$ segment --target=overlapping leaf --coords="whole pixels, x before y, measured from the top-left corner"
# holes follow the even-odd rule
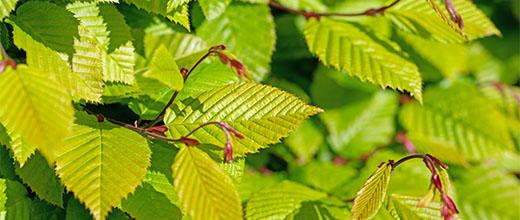
[[[15,7],[18,0],[1,0],[0,3],[0,20],[2,20],[6,17],[10,15],[11,11],[14,10]]]
[[[12,19],[21,29],[37,41],[56,51],[72,55],[74,51],[73,46],[74,37],[78,37],[78,22],[72,15],[72,14],[63,8],[51,3],[42,1],[35,1],[31,2],[28,2],[22,5],[17,9],[16,14]]]
[[[404,107],[400,115],[400,121],[408,131],[410,139],[422,151],[427,151],[445,160],[458,163],[502,156],[513,149],[513,145],[504,116],[499,112],[491,101],[483,97],[475,87],[461,82],[457,82],[447,88],[436,88],[429,90],[425,96],[427,100],[422,107],[417,103],[413,103]]]
[[[242,219],[242,210],[238,193],[230,177],[205,153],[197,148],[191,147],[183,147],[177,155],[174,163],[172,167],[173,172],[175,189],[178,193],[180,201],[184,210],[188,213],[191,218],[196,220],[209,219],[235,220]]]
[[[28,193],[23,184],[16,181],[5,179],[0,179],[0,206],[0,214],[4,219],[13,220],[29,220],[31,216],[30,217],[32,207],[31,206],[32,200],[28,197]]]
[[[261,80],[265,78],[270,69],[270,60],[275,48],[275,41],[274,22],[267,6],[261,5],[249,5],[231,4],[223,14],[217,18],[204,23],[197,31],[197,35],[203,38],[208,44],[213,45],[224,44],[230,52],[236,56],[248,69],[256,80]]]
[[[227,7],[231,2],[231,0],[200,0],[198,1],[201,7],[204,14],[208,20],[212,20],[216,18],[221,15],[225,11]]]
[[[51,162],[53,158],[52,148],[60,144],[64,137],[69,134],[73,119],[73,110],[71,102],[71,98],[63,86],[54,80],[48,78],[34,69],[30,69],[24,65],[19,65],[17,70],[8,69],[0,75],[0,102],[10,108],[0,108],[0,123],[4,125],[11,137],[16,138],[21,138],[33,147],[38,147]],[[23,164],[30,154],[29,152],[22,157],[17,158]]]
[[[461,30],[458,25],[450,19],[450,16],[445,8],[441,6],[442,2],[438,0],[417,1],[413,0],[405,0],[400,2],[393,7],[386,11],[386,15],[401,29],[406,31],[443,42],[461,42],[467,40],[472,40],[486,36],[497,35],[501,35],[500,32],[485,14],[481,11],[469,0],[452,0],[453,4],[463,19],[464,26]]]
[[[417,68],[414,64],[387,49],[369,36],[353,25],[347,22],[341,22],[331,19],[323,18],[319,21],[313,18],[306,23],[305,31],[305,35],[309,49],[314,54],[326,65],[345,71],[349,74],[357,77],[364,81],[368,80],[373,83],[382,86],[407,91],[420,101],[422,100],[422,81]]]
[[[253,195],[249,201],[248,200],[246,211],[245,209],[247,219],[267,219],[265,218],[283,219],[293,212],[301,207],[303,202],[310,201],[315,201],[326,197],[326,194],[311,189],[302,185],[289,181],[285,181],[273,186],[265,189]]]
[[[440,220],[444,219],[441,214],[442,203],[438,202],[431,202],[425,207],[418,207],[417,205],[421,198],[417,198],[408,196],[403,196],[395,194],[390,196],[389,204],[387,208],[395,219],[420,220]]]
[[[520,208],[520,200],[517,199],[520,192],[520,185],[517,178],[494,167],[483,165],[484,166],[475,167],[465,173],[462,179],[455,184],[459,197],[460,208],[461,214],[464,219],[513,219],[518,217]]]
[[[352,219],[372,219],[377,213],[381,207],[385,199],[390,179],[392,168],[390,164],[385,163],[380,165],[378,169],[373,173],[358,192],[354,201],[352,208]]]
[[[75,196],[89,208],[95,219],[104,219],[113,206],[117,205],[121,200],[136,189],[143,179],[150,164],[150,149],[145,138],[134,132],[124,128],[109,124],[108,122],[100,123],[96,121],[95,117],[77,113],[76,123],[70,136],[66,140],[64,146],[60,148],[56,163],[56,170],[67,189],[73,192]]]
[[[281,138],[286,136],[300,125],[306,118],[322,111],[321,109],[307,105],[295,97],[273,87],[252,83],[233,84],[205,92],[196,98],[188,98],[174,105],[165,121],[174,137],[179,137],[186,134],[201,125],[208,122],[226,122],[246,137],[242,140],[234,140],[235,152],[240,155],[246,153],[255,152],[259,149],[265,147],[269,144],[277,143]],[[224,146],[225,135],[220,128],[213,126],[206,126],[192,136],[203,143],[209,143],[219,146]]]
[[[30,36],[13,23],[13,35],[14,41],[17,47],[24,49],[26,52],[26,63],[32,67],[39,69],[41,73],[50,78],[55,79],[65,86],[71,96],[77,100],[82,99],[94,102],[99,101],[102,91],[102,79],[100,74],[81,74],[77,72],[73,73],[70,65],[68,62],[69,56],[65,54],[57,52],[36,41]]]
[[[166,17],[170,20],[176,23],[180,24],[189,30],[190,29],[189,20],[188,7],[187,3],[191,0],[152,0],[148,1],[136,0],[124,0],[127,2],[133,4],[138,7],[148,12],[161,15]]]
[[[51,168],[43,156],[36,152],[22,167],[17,167],[16,172],[22,179],[24,183],[30,186],[31,190],[35,192],[38,197],[49,202],[50,203],[63,208],[63,193],[64,189],[54,171],[52,166]]]

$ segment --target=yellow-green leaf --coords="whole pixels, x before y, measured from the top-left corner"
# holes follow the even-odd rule
[[[174,180],[174,184],[183,208],[193,220],[236,220],[243,219],[242,214],[242,210],[238,193],[231,179],[207,154],[195,147],[183,147],[177,155],[174,163],[172,167]]]
[[[363,186],[358,192],[354,201],[352,208],[352,219],[372,219],[377,213],[381,207],[385,199],[390,179],[392,168],[391,164],[385,163],[386,164],[381,164],[379,168],[370,176]]]
[[[142,75],[150,78],[156,79],[168,86],[171,90],[179,91],[183,88],[184,80],[176,63],[174,58],[168,50],[164,45],[160,45],[152,57],[150,62],[149,69]]]
[[[79,200],[86,205],[95,219],[104,219],[112,208],[136,188],[142,181],[150,164],[151,151],[145,138],[136,133],[125,128],[113,125],[108,122],[98,123],[95,117],[78,112],[76,123],[73,127],[72,133],[67,138],[63,147],[59,148],[58,156],[56,160],[56,170],[67,190],[72,191]]]
[[[217,88],[203,93],[196,98],[190,98],[176,103],[168,113],[165,121],[170,130],[172,136],[179,137],[186,134],[199,126],[208,122],[227,122],[246,138],[234,140],[235,151],[237,155],[254,152],[271,144],[279,142],[281,138],[285,137],[302,123],[308,117],[320,113],[321,109],[306,104],[297,97],[273,87],[254,83],[238,83]],[[194,134],[193,137],[203,143],[209,143],[223,147],[225,143],[225,135],[220,128],[213,126],[207,126]]]
[[[65,88],[60,84],[54,80],[50,79],[35,69],[30,69],[25,65],[18,65],[16,70],[9,68],[0,75],[0,103],[5,106],[11,106],[8,108],[0,108],[0,123],[4,125],[11,137],[15,138],[19,137],[26,141],[28,145],[39,148],[49,161],[53,161],[53,147],[60,145],[63,139],[70,133],[70,129],[74,118],[71,99]],[[19,158],[22,165],[30,154],[24,154],[24,158]]]
[[[387,49],[368,35],[352,24],[331,19],[321,18],[321,20],[311,19],[306,23],[304,32],[307,44],[311,52],[319,58],[323,64],[334,67],[339,70],[345,71],[350,75],[358,77],[363,81],[368,81],[383,87],[389,87],[411,93],[414,97],[420,101],[422,100],[422,81],[416,65]]]

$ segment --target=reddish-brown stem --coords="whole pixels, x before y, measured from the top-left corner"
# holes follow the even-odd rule
[[[323,16],[337,16],[341,17],[364,16],[372,16],[382,14],[388,9],[392,7],[397,4],[400,0],[396,0],[391,3],[388,5],[376,8],[371,8],[361,12],[345,13],[338,13],[334,12],[330,13],[324,13],[316,12],[301,10],[292,9],[282,5],[274,0],[270,0],[269,5],[275,8],[286,11],[290,13],[295,14],[302,15],[308,19],[313,17],[318,19]]]
[[[183,76],[184,81],[186,81],[192,72],[206,59],[211,55],[219,53],[226,48],[224,45],[217,45],[219,46],[214,46],[209,49],[202,57],[198,59],[196,63],[186,72],[185,73],[185,68],[181,68],[181,73]],[[163,118],[167,110],[173,103],[177,97],[179,93],[179,91],[175,91],[171,97],[168,102],[158,115],[147,127],[151,127],[155,125],[160,122]]]

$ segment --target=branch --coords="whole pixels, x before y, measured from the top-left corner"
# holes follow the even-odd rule
[[[235,59],[230,55],[227,54],[223,51],[226,49],[225,45],[219,45],[211,47],[188,71],[185,67],[181,69],[181,73],[183,76],[185,82],[193,71],[205,60],[212,55],[216,55],[220,58],[221,62],[225,64],[231,68],[235,70],[235,71],[241,79],[251,79],[248,71],[242,63],[236,59]],[[180,91],[175,91],[165,107],[161,111],[159,114],[148,127],[154,126],[162,120],[167,110],[173,103],[177,97]]]
[[[382,14],[388,9],[392,7],[397,4],[400,0],[396,0],[390,4],[388,5],[376,8],[371,8],[366,10],[362,12],[346,13],[324,13],[316,12],[301,10],[292,9],[282,5],[274,0],[270,0],[269,5],[275,8],[286,11],[293,14],[302,15],[306,18],[308,19],[313,17],[318,19],[318,20],[323,16],[335,16],[342,17],[365,16],[373,16],[377,15]]]

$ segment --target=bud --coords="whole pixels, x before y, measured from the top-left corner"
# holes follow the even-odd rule
[[[410,141],[405,133],[398,133],[396,136],[396,140],[403,144],[408,152],[412,153],[416,152],[416,149],[413,143]]]
[[[429,154],[426,154],[426,156],[430,158],[433,162],[434,161],[435,164],[441,167],[446,170],[447,168],[448,170],[448,166],[441,161],[437,158]]]
[[[442,200],[447,208],[448,208],[450,212],[455,213],[459,213],[459,212],[455,204],[451,198],[446,194],[441,194],[441,196]]]
[[[241,79],[245,79],[249,78],[249,73],[247,69],[242,63],[237,60],[233,59],[232,61],[231,59],[231,65],[237,73]]]
[[[436,173],[432,175],[432,182],[437,190],[442,193],[443,192],[442,185],[441,181],[438,174]]]
[[[445,0],[445,6],[452,20],[453,21],[458,24],[459,28],[462,30],[464,27],[464,23],[462,18],[458,13],[456,9],[452,3],[451,0]]]
[[[194,139],[193,139],[186,137],[182,137],[181,136],[180,141],[188,146],[192,146],[199,145],[200,143],[200,142]]]
[[[232,133],[236,137],[239,139],[243,139],[245,137],[237,131],[227,123],[225,122],[219,122],[218,124],[223,128],[228,131]]]
[[[158,125],[160,126],[156,126],[144,129],[147,131],[156,133],[164,135],[164,133],[168,131],[168,128],[164,125]]]
[[[1,73],[8,67],[6,66],[10,66],[14,69],[16,69],[17,64],[16,63],[12,58],[8,57],[5,60],[1,61],[0,62],[0,73]]]
[[[218,52],[218,55],[222,63],[226,65],[230,65],[231,61],[231,58],[230,58],[225,54],[221,52]]]
[[[224,150],[224,161],[225,163],[230,162],[228,163],[233,163],[233,150],[232,146],[230,142],[226,142]]]
[[[96,117],[98,122],[100,123],[104,122],[104,118],[105,119],[103,115],[99,114],[97,114]]]

